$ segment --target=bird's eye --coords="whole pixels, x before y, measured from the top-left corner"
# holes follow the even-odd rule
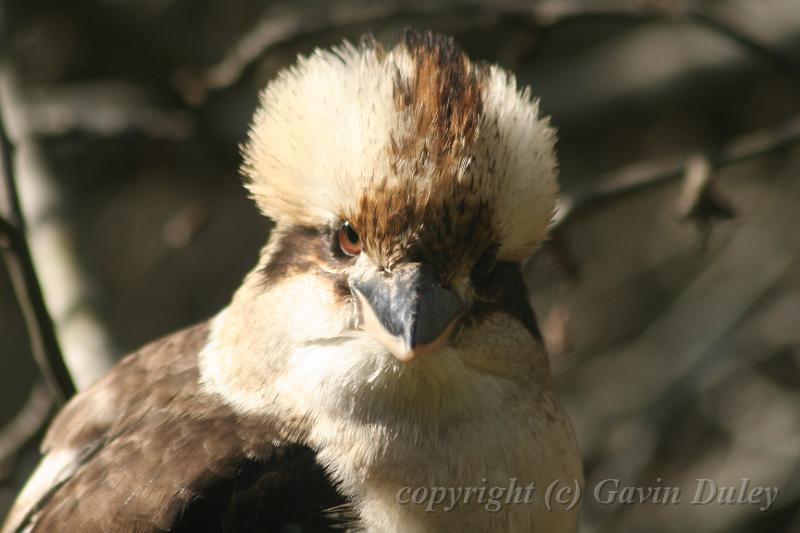
[[[482,255],[480,256],[473,269],[472,274],[473,279],[479,280],[484,279],[492,273],[497,262],[497,253],[498,249],[497,245],[492,245],[484,251]]]
[[[350,256],[356,256],[361,252],[362,244],[358,234],[349,222],[345,221],[338,230],[338,235],[339,245],[343,253]]]

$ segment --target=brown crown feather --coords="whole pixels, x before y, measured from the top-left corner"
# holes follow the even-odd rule
[[[451,38],[435,34],[406,31],[399,47],[404,47],[413,63],[411,76],[403,77],[398,67],[394,81],[394,101],[398,115],[405,125],[400,134],[392,137],[388,154],[394,179],[378,179],[360,196],[357,211],[347,216],[361,233],[367,249],[388,268],[403,260],[421,260],[433,265],[443,276],[456,277],[465,273],[475,259],[493,240],[490,205],[475,182],[475,175],[467,173],[474,158],[483,111],[482,86],[483,67],[474,66]]]

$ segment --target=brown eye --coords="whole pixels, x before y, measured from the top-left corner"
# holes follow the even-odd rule
[[[473,268],[472,277],[476,280],[482,280],[489,276],[493,271],[497,261],[497,253],[498,249],[497,245],[491,245],[480,257]]]
[[[362,246],[360,238],[350,223],[345,221],[338,231],[338,237],[340,248],[346,255],[355,256],[361,252]]]

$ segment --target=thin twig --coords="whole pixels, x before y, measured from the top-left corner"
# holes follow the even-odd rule
[[[687,154],[660,159],[638,162],[607,174],[597,177],[588,188],[564,195],[553,221],[553,228],[560,226],[578,211],[604,200],[623,196],[651,186],[678,179],[684,175],[687,160],[695,154]],[[714,169],[725,167],[748,159],[778,151],[800,141],[800,114],[777,127],[750,132],[734,139],[721,147],[704,155]]]
[[[24,316],[34,357],[53,396],[57,403],[62,404],[75,394],[76,389],[65,363],[55,332],[52,320],[46,306],[27,242],[23,231],[24,223],[16,188],[15,177],[13,169],[13,147],[6,131],[1,107],[0,109],[0,154],[3,162],[2,195],[5,199],[5,205],[0,208],[0,230],[2,251],[20,307]]]
[[[2,204],[0,204],[0,215],[6,217],[10,226],[14,228],[21,233],[25,234],[25,224],[14,178],[13,163],[14,148],[6,132],[3,118],[2,109],[0,109],[0,159],[2,162],[2,186],[0,186],[0,200],[2,200]],[[8,231],[10,234],[9,228],[4,228],[4,233]]]
[[[381,21],[420,13],[419,8],[406,8],[393,2],[379,2],[362,5],[360,9],[352,9],[345,13],[336,10],[336,6],[332,6],[313,17],[304,17],[301,13],[295,12],[276,14],[266,11],[259,22],[232,47],[219,62],[200,71],[192,71],[188,69],[179,69],[174,79],[185,100],[193,104],[201,103],[209,93],[230,87],[237,83],[250,68],[271,49],[277,45],[291,42],[296,39],[325,31],[344,30],[350,27],[368,24],[375,24]]]
[[[345,11],[340,6],[311,16],[303,16],[297,12],[274,14],[267,11],[259,22],[237,42],[219,62],[201,71],[179,70],[175,78],[176,85],[188,102],[195,104],[202,102],[208,93],[230,87],[237,83],[250,68],[272,48],[327,31],[345,32],[364,26],[372,27],[383,22],[420,17],[445,18],[449,24],[461,17],[473,22],[481,15],[523,17],[538,28],[552,29],[569,22],[617,19],[635,22],[675,17],[690,21],[733,42],[757,58],[774,65],[796,76],[800,76],[800,61],[734,27],[701,7],[692,5],[662,6],[657,3],[606,0],[594,2],[572,2],[568,1],[531,3],[523,2],[501,3],[477,9],[471,4],[450,5],[446,4],[405,4],[397,2],[375,2],[363,5],[353,4]]]
[[[74,236],[67,216],[66,196],[62,190],[46,157],[44,148],[31,129],[28,102],[25,91],[10,63],[0,66],[0,104],[4,112],[5,126],[15,147],[13,169],[20,192],[20,204],[29,229],[23,234],[36,273],[42,295],[59,340],[62,356],[77,389],[85,388],[105,374],[114,364],[116,351],[92,299],[92,278],[78,259]]]
[[[49,419],[53,404],[53,400],[48,387],[41,383],[37,383],[32,389],[24,406],[7,425],[0,430],[0,482],[5,477],[20,450],[43,428]]]
[[[194,117],[186,109],[166,109],[154,104],[152,96],[142,89],[130,84],[103,82],[83,82],[64,89],[52,89],[25,96],[25,123],[28,134],[35,138],[71,135],[86,135],[94,137],[108,137],[131,134],[142,135],[150,139],[185,140],[195,131]],[[10,126],[14,122],[9,118]]]
[[[760,41],[705,10],[700,8],[691,8],[686,11],[685,16],[699,25],[717,34],[734,43],[755,57],[774,66],[783,72],[790,74],[796,81],[800,79],[800,59],[785,53],[778,49]]]
[[[218,63],[199,71],[180,68],[175,77],[175,84],[187,102],[194,104],[201,103],[209,93],[233,86],[270,50],[277,46],[289,44],[328,31],[344,33],[362,27],[372,28],[385,22],[428,17],[441,20],[449,26],[462,19],[472,25],[483,16],[512,16],[527,18],[537,27],[553,27],[572,20],[619,19],[637,21],[663,16],[663,12],[644,6],[632,5],[628,2],[615,2],[579,3],[541,3],[515,2],[478,8],[468,2],[456,6],[445,3],[409,4],[398,2],[376,2],[352,4],[346,12],[339,6],[332,6],[327,11],[304,17],[297,13],[271,14],[268,10],[255,26],[238,41]]]

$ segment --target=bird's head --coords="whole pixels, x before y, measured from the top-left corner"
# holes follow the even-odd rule
[[[262,350],[305,351],[307,359],[334,357],[334,344],[361,341],[363,357],[382,358],[396,366],[425,364],[445,351],[455,359],[466,342],[477,342],[483,324],[499,314],[533,339],[537,332],[519,271],[521,262],[545,239],[557,196],[555,136],[528,90],[518,88],[512,75],[495,66],[472,63],[450,38],[410,32],[390,51],[367,39],[359,46],[345,44],[330,51],[317,51],[281,73],[264,91],[243,152],[247,187],[262,212],[277,223],[260,264],[238,294],[242,316],[217,335],[241,344],[247,328],[261,331],[262,340],[248,343]],[[308,355],[309,346],[330,348],[326,355]],[[356,357],[351,343],[347,357]]]
[[[248,187],[263,212],[275,220],[288,239],[284,246],[301,246],[309,267],[325,273],[332,285],[341,288],[342,299],[353,303],[352,325],[371,334],[401,361],[410,361],[447,344],[482,297],[481,288],[499,262],[519,264],[544,237],[556,196],[554,135],[527,92],[518,90],[512,77],[496,67],[472,64],[451,39],[408,32],[402,42],[389,52],[369,41],[358,48],[346,45],[329,52],[318,52],[284,73],[266,89],[244,150]]]

